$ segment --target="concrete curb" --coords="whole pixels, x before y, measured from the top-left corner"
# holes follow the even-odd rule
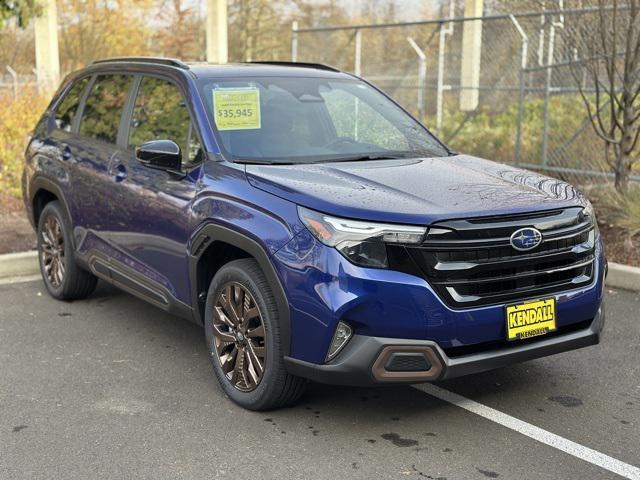
[[[29,251],[27,252],[23,252],[0,255],[0,278],[24,276],[33,275],[39,273],[39,265],[37,251]]]
[[[606,284],[608,287],[625,289],[635,291],[640,291],[640,268],[611,262],[608,265],[609,269]]]
[[[19,277],[35,275],[39,273],[38,255],[36,251],[24,252],[0,255],[0,278]],[[609,262],[609,268],[606,285],[612,288],[618,288],[640,292],[640,268]]]

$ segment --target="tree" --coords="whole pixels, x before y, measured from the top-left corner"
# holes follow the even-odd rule
[[[180,0],[164,0],[157,16],[165,25],[160,28],[156,27],[154,35],[154,43],[156,52],[168,57],[172,57],[187,60],[204,60],[205,56],[204,34],[204,24],[198,10],[198,4],[190,1]]]
[[[58,0],[60,39],[61,68],[63,72],[68,72],[84,66],[99,58],[119,56],[137,56],[154,54],[158,49],[153,48],[152,35],[154,31],[149,26],[155,4],[154,0]]]
[[[577,19],[565,30],[565,35],[569,35],[576,46],[575,54],[576,58],[571,69],[595,133],[605,142],[606,160],[615,175],[615,188],[622,193],[626,193],[633,164],[638,161],[637,149],[640,136],[640,0],[610,1],[599,0],[595,15]]]
[[[0,0],[0,27],[1,29],[10,18],[15,18],[20,27],[24,27],[29,23],[30,19],[39,14],[40,10],[36,0]]]

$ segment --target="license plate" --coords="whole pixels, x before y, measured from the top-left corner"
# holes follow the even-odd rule
[[[554,298],[549,298],[511,305],[506,305],[506,311],[507,341],[519,340],[546,334],[552,331],[556,330],[556,304]]]

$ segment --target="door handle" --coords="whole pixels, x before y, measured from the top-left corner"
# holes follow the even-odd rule
[[[63,161],[67,161],[71,158],[72,154],[70,147],[67,145],[65,145],[62,152],[61,157]]]
[[[114,181],[119,183],[126,179],[127,175],[127,171],[125,166],[123,164],[119,164],[114,168],[114,172],[113,179]]]

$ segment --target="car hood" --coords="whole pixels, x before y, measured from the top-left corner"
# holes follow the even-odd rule
[[[438,158],[403,159],[292,165],[246,165],[246,175],[253,186],[300,205],[326,213],[344,217],[376,221],[413,224],[427,224],[446,219],[538,211],[585,204],[585,200],[575,188],[564,182],[537,173],[466,155]]]

